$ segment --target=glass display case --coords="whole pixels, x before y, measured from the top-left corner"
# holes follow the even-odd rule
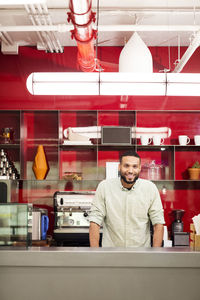
[[[28,246],[30,243],[30,236],[31,232],[29,230],[29,226],[28,222],[29,218],[29,208],[27,204],[15,203],[3,203],[5,204],[0,203],[0,246]]]

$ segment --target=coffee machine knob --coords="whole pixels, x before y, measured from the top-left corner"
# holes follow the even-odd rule
[[[86,212],[85,211],[83,215],[85,216],[83,217],[88,217],[88,213]]]
[[[64,202],[62,197],[60,200],[60,205],[63,205]]]

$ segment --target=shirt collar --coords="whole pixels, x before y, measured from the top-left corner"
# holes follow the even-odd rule
[[[129,189],[128,189],[124,187],[123,186],[121,182],[121,177],[117,178],[119,179],[120,188],[125,191],[129,191]],[[140,179],[138,178],[136,182],[134,184],[130,190],[131,191],[132,190],[133,190],[138,186]]]

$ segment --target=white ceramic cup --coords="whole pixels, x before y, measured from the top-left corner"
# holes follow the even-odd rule
[[[164,142],[164,137],[163,139],[160,135],[156,135],[154,136],[153,137],[153,144],[156,145],[162,145]]]
[[[190,138],[188,136],[184,135],[180,135],[178,136],[179,142],[179,144],[182,145],[186,145],[190,143]]]
[[[68,128],[66,128],[65,130],[64,128],[63,134],[65,138],[68,138]]]
[[[200,135],[195,135],[194,137],[194,141],[195,145],[200,145]]]
[[[140,138],[142,146],[143,145],[149,145],[151,143],[152,139],[153,138],[151,138],[147,135],[142,135]]]

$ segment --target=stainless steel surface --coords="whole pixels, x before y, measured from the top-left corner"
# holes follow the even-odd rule
[[[42,223],[43,222],[42,220],[43,216],[46,216],[48,219],[48,210],[43,208],[39,208],[34,206],[31,204],[29,204],[29,211],[28,220],[29,230],[30,236],[32,240],[43,240],[42,235],[44,231],[44,229]]]
[[[89,220],[88,216],[91,206],[95,192],[93,191],[85,191],[73,192],[63,191],[59,191],[54,194],[54,217],[55,215],[54,226],[53,237],[57,245],[64,246],[89,246]]]
[[[0,251],[0,282],[1,300],[9,300],[14,298],[16,300],[26,299],[33,300],[42,300],[46,299],[51,300],[66,298],[76,300],[84,299],[91,300],[95,299],[128,300],[132,299],[137,300],[173,300],[177,299],[186,300],[199,300],[200,284],[199,286],[200,266],[200,252],[194,252],[189,249],[163,249],[159,248],[155,249],[151,248],[147,249],[124,249],[116,248],[112,249],[78,248],[36,248],[34,247],[27,250],[4,250]],[[33,281],[35,289],[33,293]]]
[[[39,211],[33,211],[32,214],[32,240],[40,240],[41,238],[41,212]]]
[[[63,191],[59,192],[54,193],[54,206],[55,220],[55,224],[54,228],[57,229],[72,227],[89,227],[88,213],[89,213],[95,192],[91,191],[77,192],[72,192]]]
[[[90,191],[80,192],[72,192],[62,191],[60,192],[56,192],[54,196],[54,206],[57,206],[57,210],[64,211],[65,209],[65,211],[69,210],[73,208],[74,209],[83,210],[92,208],[91,207],[91,205],[94,195],[95,192]]]
[[[147,267],[152,268],[156,267],[177,268],[200,268],[200,252],[194,251],[187,247],[181,248],[102,248],[72,247],[30,247],[26,250],[17,249],[13,247],[12,249],[0,251],[0,266],[55,266],[63,266],[74,267],[78,266],[83,267],[107,267]]]

